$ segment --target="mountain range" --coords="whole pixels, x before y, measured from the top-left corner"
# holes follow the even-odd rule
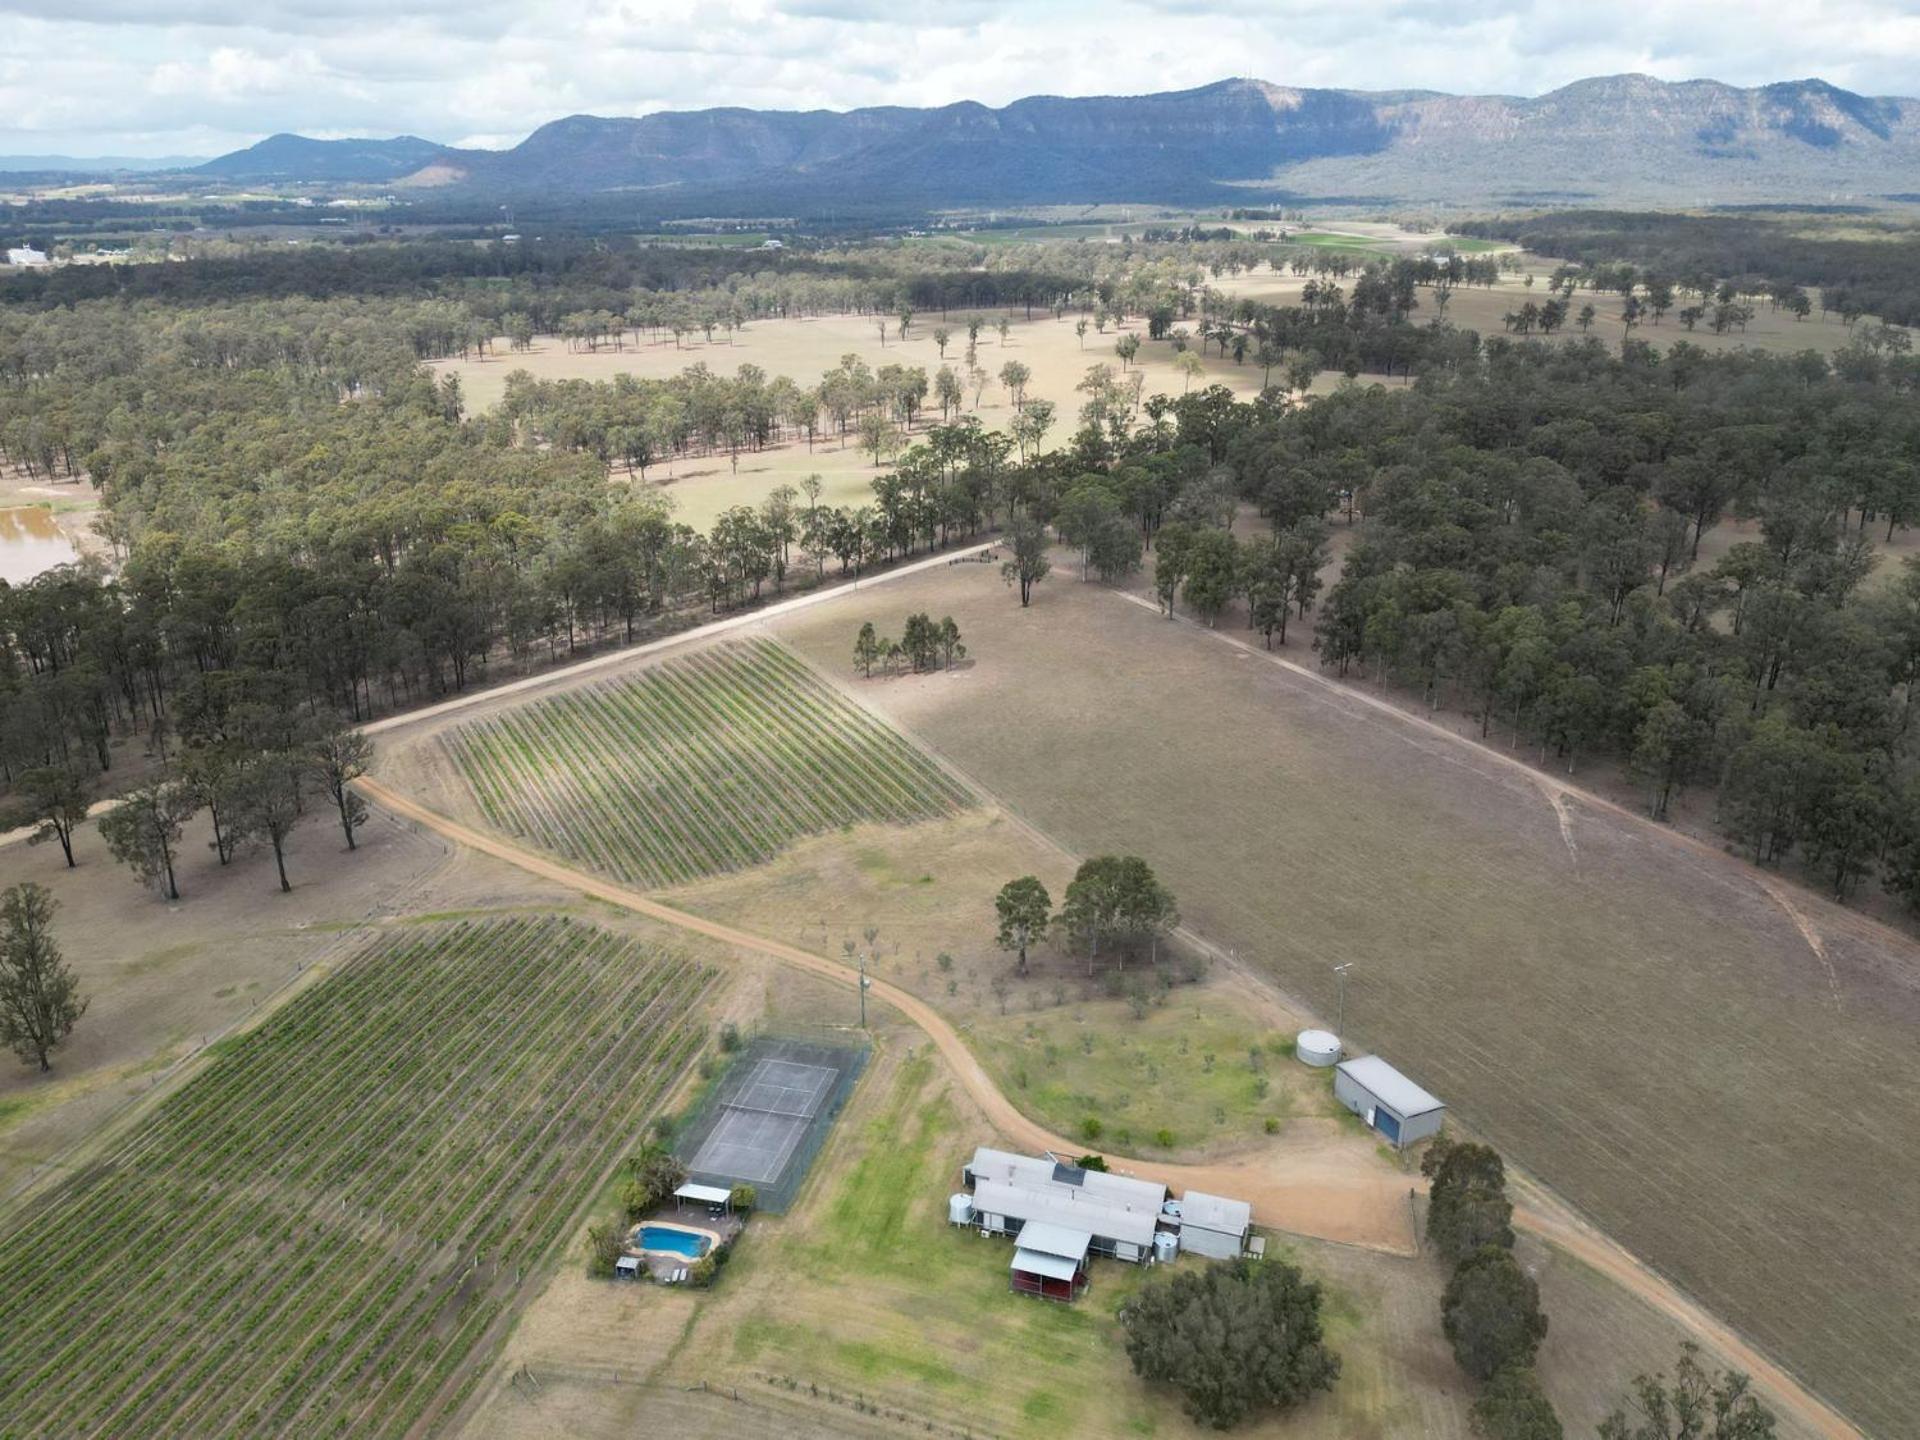
[[[978,103],[797,112],[723,108],[622,118],[576,115],[541,126],[515,147],[500,152],[443,147],[415,138],[319,141],[284,134],[200,166],[197,173],[234,180],[358,181],[460,195],[620,196],[657,213],[806,214],[884,205],[898,210],[1093,202],[1204,204],[1302,199],[1479,205],[1547,200],[1621,204],[1825,203],[1920,191],[1920,100],[1857,95],[1816,79],[1741,88],[1710,81],[1669,82],[1628,75],[1583,80],[1534,98],[1291,88],[1245,78],[1141,97],[1029,97],[995,109]]]

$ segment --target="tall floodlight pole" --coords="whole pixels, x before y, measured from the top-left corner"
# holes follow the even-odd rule
[[[1338,993],[1336,1027],[1336,1036],[1341,1052],[1344,1053],[1344,998],[1348,973],[1352,967],[1352,962],[1347,962],[1332,967],[1338,981]]]

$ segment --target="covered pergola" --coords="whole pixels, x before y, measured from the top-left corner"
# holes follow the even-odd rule
[[[684,1210],[689,1203],[704,1206],[714,1213],[731,1213],[732,1191],[727,1188],[690,1182],[679,1187],[674,1193],[679,1208]]]
[[[1026,1223],[1016,1238],[1016,1248],[1010,1267],[1010,1288],[1014,1291],[1060,1302],[1076,1301],[1089,1285],[1085,1265],[1092,1234],[1045,1222]]]

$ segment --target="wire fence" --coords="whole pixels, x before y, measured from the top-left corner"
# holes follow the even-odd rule
[[[780,1214],[792,1204],[868,1061],[870,1046],[838,1032],[830,1038],[801,1035],[761,1035],[750,1040],[720,1083],[709,1093],[681,1129],[674,1147],[697,1182],[728,1187],[741,1182],[755,1186],[756,1208]]]

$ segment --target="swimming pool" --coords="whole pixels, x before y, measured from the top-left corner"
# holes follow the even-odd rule
[[[669,1252],[696,1259],[704,1256],[711,1247],[712,1241],[708,1236],[690,1231],[660,1225],[646,1225],[639,1227],[637,1241],[640,1248],[647,1251]]]

